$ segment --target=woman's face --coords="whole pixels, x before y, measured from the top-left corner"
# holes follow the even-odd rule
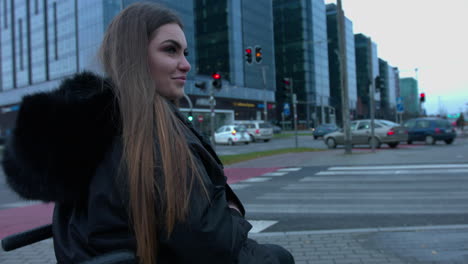
[[[157,92],[162,96],[172,100],[180,98],[184,96],[184,86],[186,81],[187,73],[190,71],[191,67],[186,58],[187,54],[187,44],[185,36],[179,25],[175,24],[166,24],[157,29],[155,34],[150,41],[148,48],[149,65],[152,78],[154,79]]]

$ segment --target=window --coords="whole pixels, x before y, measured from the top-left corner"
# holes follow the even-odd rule
[[[417,122],[416,127],[417,128],[429,128],[430,126],[430,122],[427,120],[421,120]]]
[[[23,32],[22,19],[19,19],[18,21],[19,39],[19,51],[20,71],[23,71],[24,69],[24,64],[23,47]]]
[[[55,60],[58,60],[58,38],[57,15],[57,5],[55,1],[53,4],[53,11],[54,29],[54,50]]]
[[[358,130],[365,129],[369,129],[370,125],[370,122],[368,121],[363,121],[359,123]]]
[[[4,9],[3,7],[4,15],[3,13],[4,19],[4,28],[7,29],[8,27],[8,21],[7,12],[8,14],[7,5],[7,0],[5,0],[3,1],[3,5]]]
[[[35,14],[37,15],[39,12],[39,0],[35,0]]]
[[[414,120],[411,120],[407,121],[404,125],[404,127],[409,128],[414,128],[416,123]]]

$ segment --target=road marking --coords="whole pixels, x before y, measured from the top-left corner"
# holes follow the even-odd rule
[[[22,201],[24,202],[19,202],[3,204],[0,205],[1,208],[11,208],[22,207],[34,205],[39,204],[45,203],[44,202],[38,201]]]
[[[377,171],[322,171],[315,174],[316,175],[363,175],[390,174],[388,175],[394,174],[392,175],[401,174],[424,174],[457,173],[464,173],[468,172],[468,169],[454,169],[449,170],[445,169],[431,169],[427,170],[399,170]],[[468,168],[468,164],[467,167]]]
[[[272,177],[278,176],[282,176],[286,174],[288,174],[288,172],[269,172],[271,173],[267,173],[260,176],[274,176]]]
[[[352,176],[348,176],[344,177],[340,175],[325,175],[307,176],[299,180],[299,182],[335,182],[339,183],[350,182],[370,182],[368,183],[377,182],[387,183],[392,182],[405,182],[405,184],[408,182],[419,182],[423,181],[427,183],[437,181],[441,182],[448,181],[463,181],[468,180],[456,174],[447,174],[442,177],[438,174],[427,174],[415,176],[412,176],[413,173],[392,175],[391,177],[386,176],[389,174],[381,174],[375,175],[375,173],[370,175],[353,174]]]
[[[331,167],[327,169],[331,171],[338,170],[377,170],[386,169],[390,170],[405,169],[422,169],[426,168],[427,169],[432,168],[436,169],[449,168],[468,168],[468,164],[446,164],[432,165],[428,164],[426,165],[410,165],[388,166],[353,166]]]
[[[234,183],[236,184],[232,184],[228,185],[230,186],[232,190],[240,190],[245,188],[251,186],[251,184],[246,184]]]
[[[464,214],[468,213],[468,209],[465,204],[428,204],[424,205],[418,204],[366,204],[360,204],[276,204],[245,204],[246,211],[250,213],[270,213],[293,214]]]
[[[278,223],[278,221],[266,220],[246,220],[252,225],[252,229],[248,232],[251,233],[259,233],[269,227],[277,223]]]
[[[294,168],[284,168],[277,170],[280,171],[290,172],[293,171],[298,171],[302,169],[301,167],[297,168],[298,167]]]
[[[271,178],[265,177],[252,177],[254,178],[250,178],[246,180],[241,181],[244,182],[248,182],[252,183],[257,182],[265,182],[271,180]]]

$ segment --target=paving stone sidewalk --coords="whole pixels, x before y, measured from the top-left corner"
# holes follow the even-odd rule
[[[252,234],[251,237],[262,243],[272,243],[281,245],[292,252],[297,264],[336,264],[347,263],[352,264],[356,263],[367,264],[421,264],[426,263],[449,264],[468,263],[468,226],[436,226],[434,227],[421,227],[337,230],[267,233]],[[55,263],[52,241],[49,239],[24,248],[9,252],[0,251],[0,264],[44,264]]]

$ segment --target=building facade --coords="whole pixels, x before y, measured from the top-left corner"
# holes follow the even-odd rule
[[[325,4],[323,0],[273,0],[273,6],[275,39],[276,81],[278,88],[276,92],[277,108],[277,120],[292,120],[293,114],[287,115],[284,108],[291,105],[290,91],[286,90],[283,82],[284,78],[292,79],[293,91],[298,97],[297,113],[298,123],[303,126],[312,126],[321,123],[329,123],[331,119],[330,112],[330,91],[328,67],[328,53]]]
[[[379,66],[377,54],[377,43],[372,42],[370,38],[362,34],[356,34],[355,37],[356,63],[357,89],[358,96],[357,111],[357,119],[370,118],[370,91],[374,90],[374,102],[376,117],[380,110],[380,92],[375,87],[375,79],[379,74]]]
[[[275,68],[273,37],[272,3],[266,0],[252,2],[244,1],[212,0],[195,0],[195,12],[197,63],[197,79],[208,81],[213,73],[221,74],[223,81],[223,88],[216,93],[216,97],[224,99],[232,98],[233,102],[241,100],[247,100],[245,105],[255,104],[255,107],[238,108],[235,112],[235,119],[241,120],[264,119],[264,102],[267,102],[268,121],[273,117],[274,109],[274,92],[276,88],[274,67]],[[254,54],[252,63],[247,63],[245,56],[245,51],[249,47],[255,54],[256,47],[262,54],[261,62],[257,62]],[[192,91],[192,95],[203,96],[202,91]]]
[[[192,102],[194,112],[197,116],[197,127],[209,122],[210,115],[209,111],[208,94],[193,86],[197,80],[204,80],[210,85],[212,70],[219,71],[223,78],[223,88],[215,93],[217,100],[215,126],[233,121],[238,115],[243,119],[260,119],[265,99],[270,112],[273,113],[275,84],[272,10],[271,1],[256,1],[254,5],[232,1],[154,0],[175,10],[183,21],[189,54],[188,58],[193,70],[189,72],[185,90]],[[118,12],[137,0],[37,0],[0,1],[0,135],[8,134],[13,126],[21,98],[26,94],[41,91],[46,91],[56,88],[61,80],[83,70],[89,70],[102,73],[97,57],[97,52],[104,33],[109,23]],[[264,56],[262,63],[248,66],[244,65],[243,54],[246,45],[261,45]],[[181,100],[182,111],[189,111],[189,102]],[[243,15],[253,13],[258,7],[263,13],[254,17]],[[262,67],[265,66],[266,85],[263,84]],[[262,30],[255,39],[256,29]]]
[[[327,10],[327,23],[328,45],[329,70],[330,82],[330,102],[332,107],[334,107],[336,115],[336,123],[342,126],[342,110],[341,65],[339,57],[338,28],[337,6],[334,4],[329,4],[326,6]],[[346,50],[345,54],[346,58],[346,79],[348,91],[349,110],[351,118],[354,118],[356,114],[357,100],[356,64],[354,40],[353,25],[352,21],[345,17],[345,40]]]
[[[416,79],[411,77],[405,78],[400,78],[400,94],[402,98],[404,107],[404,111],[403,116],[405,120],[413,117],[417,117],[419,114],[419,110],[418,83]]]

